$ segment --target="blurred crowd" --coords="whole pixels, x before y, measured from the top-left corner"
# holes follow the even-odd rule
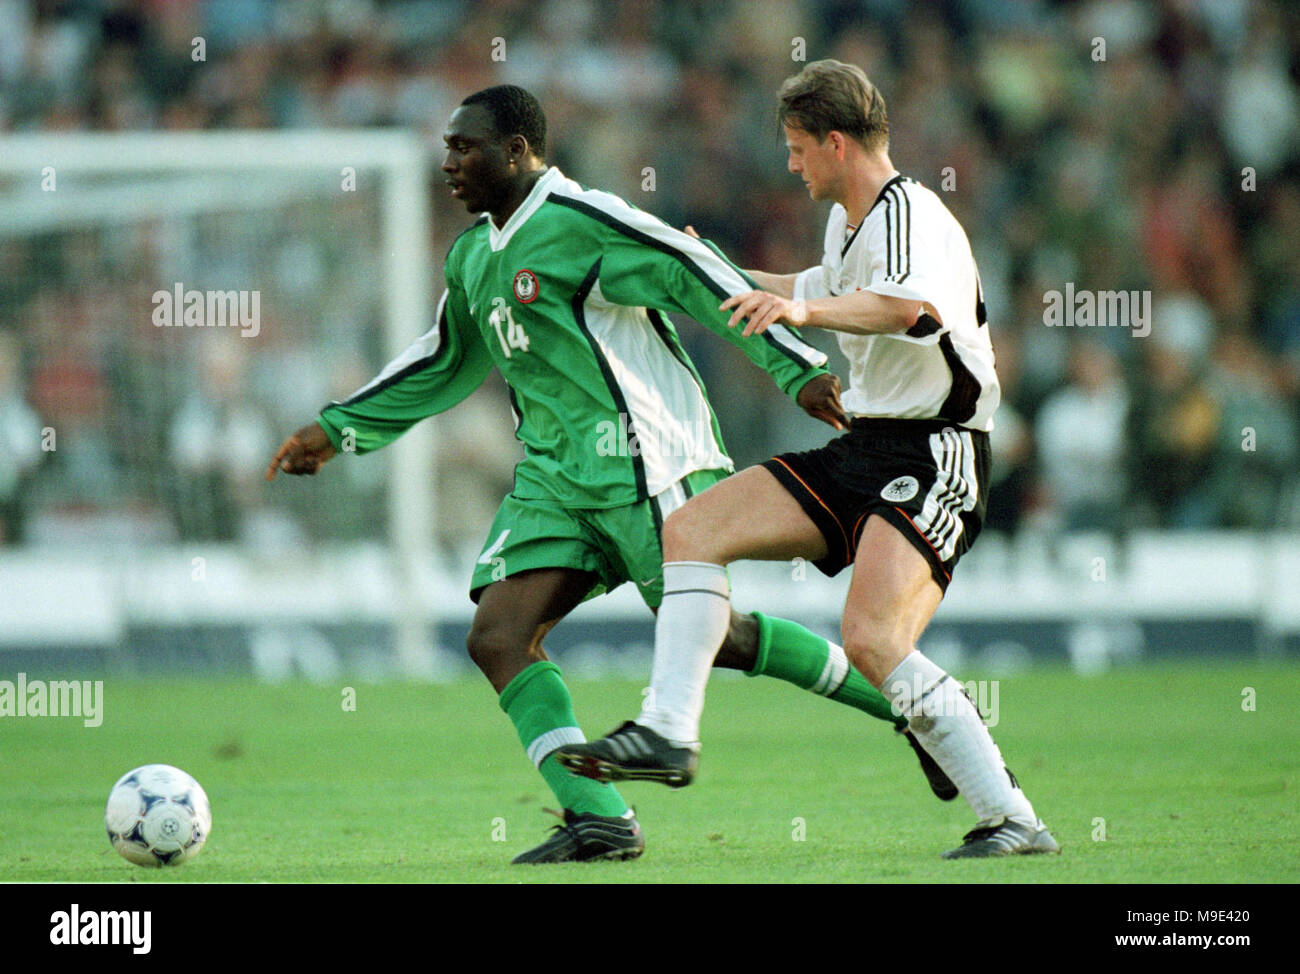
[[[550,161],[581,182],[616,192],[679,227],[690,222],[741,266],[787,273],[819,262],[825,212],[788,173],[774,109],[776,87],[803,62],[830,56],[861,65],[887,98],[895,166],[939,192],[969,233],[982,277],[1005,399],[998,413],[989,527],[996,530],[1293,529],[1300,527],[1300,25],[1294,3],[1235,0],[1019,0],[483,0],[0,0],[0,132],[408,126],[424,132],[436,167],[445,118],[465,94],[498,82],[520,83],[540,96],[550,123]],[[225,241],[169,221],[130,233],[90,228],[33,236],[0,232],[0,544],[49,537],[31,526],[68,510],[169,511],[159,537],[230,539],[245,536],[260,514],[295,503],[258,486],[263,456],[326,399],[346,395],[381,364],[378,242],[372,229],[344,242],[326,228],[377,221],[375,204],[352,213],[322,212],[318,202],[258,230],[256,213],[230,219]],[[442,539],[453,546],[477,544],[517,457],[503,390],[496,379],[442,426],[440,489],[451,499]],[[742,465],[826,436],[727,345],[686,324],[682,335],[704,374],[733,456]],[[289,297],[257,341],[193,344],[161,340],[148,323],[148,294],[171,283],[180,252],[200,276],[225,259],[226,275],[211,287],[265,287]],[[373,536],[383,485],[371,472],[338,476],[324,516],[321,496],[287,513],[307,537]],[[1066,289],[1150,293],[1150,334],[1126,327],[1047,327],[1045,297]],[[435,179],[433,253],[440,256],[469,218]],[[33,436],[50,427],[61,437],[56,451],[31,450]],[[241,250],[254,267],[231,267]]]

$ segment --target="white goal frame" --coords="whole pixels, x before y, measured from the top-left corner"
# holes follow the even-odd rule
[[[384,341],[387,358],[394,357],[431,326],[430,210],[428,192],[431,159],[423,140],[413,130],[316,130],[278,131],[86,133],[23,134],[0,137],[0,173],[30,187],[0,198],[0,235],[222,210],[256,208],[283,197],[283,189],[263,187],[235,177],[250,171],[331,173],[342,181],[344,168],[380,174],[384,265]],[[396,584],[394,630],[399,665],[412,677],[427,674],[434,658],[431,604],[422,588],[431,576],[435,515],[434,425],[422,422],[388,449],[388,538]],[[40,192],[42,179],[52,169],[56,182],[62,174],[100,174],[138,177],[136,183],[81,188],[66,195]],[[203,193],[184,192],[201,184]]]

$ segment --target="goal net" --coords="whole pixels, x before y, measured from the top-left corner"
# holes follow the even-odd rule
[[[429,592],[434,520],[433,427],[426,422],[372,461],[332,463],[326,476],[266,484],[262,475],[275,446],[329,400],[346,397],[432,323],[428,152],[411,132],[333,131],[31,135],[0,138],[0,452],[0,549],[10,581],[3,616],[18,620],[0,646],[99,647],[110,660],[127,643],[192,639],[204,628],[253,624],[253,653],[266,670],[326,675],[338,669],[339,649],[326,624],[356,623],[372,638],[387,638],[404,673],[430,673],[433,602]],[[228,634],[195,647],[199,657],[213,662]],[[293,620],[320,620],[304,637]]]

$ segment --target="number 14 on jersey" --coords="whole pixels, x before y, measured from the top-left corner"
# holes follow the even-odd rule
[[[508,358],[512,357],[512,349],[528,352],[529,346],[529,339],[523,327],[514,320],[512,312],[505,298],[496,296],[493,300],[493,307],[488,319],[497,333],[504,355]]]

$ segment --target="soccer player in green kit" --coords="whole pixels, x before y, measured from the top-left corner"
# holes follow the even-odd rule
[[[453,196],[481,217],[454,242],[445,263],[446,290],[438,305],[435,326],[349,399],[324,407],[318,419],[287,438],[268,465],[267,473],[313,474],[340,449],[347,428],[358,454],[382,448],[419,420],[451,408],[478,388],[494,365],[507,381],[525,456],[516,468],[515,486],[498,511],[472,579],[470,595],[478,605],[467,642],[470,655],[491,683],[528,754],[564,809],[563,821],[541,845],[516,857],[516,864],[636,858],[645,848],[640,826],[615,787],[569,774],[552,755],[558,746],[585,741],[560,672],[541,647],[546,633],[583,600],[631,580],[653,612],[662,597],[661,523],[673,510],[733,471],[699,376],[662,311],[686,313],[739,347],[809,414],[842,429],[839,380],[822,367],[827,358],[783,327],[749,339],[728,328],[718,301],[753,289],[754,283],[712,247],[609,194],[583,188],[544,162],[546,122],[534,96],[507,84],[467,97],[446,125],[444,171]],[[716,665],[783,679],[897,724],[887,701],[850,666],[842,649],[789,621],[735,612]],[[957,792],[910,737],[935,793],[947,799]]]

